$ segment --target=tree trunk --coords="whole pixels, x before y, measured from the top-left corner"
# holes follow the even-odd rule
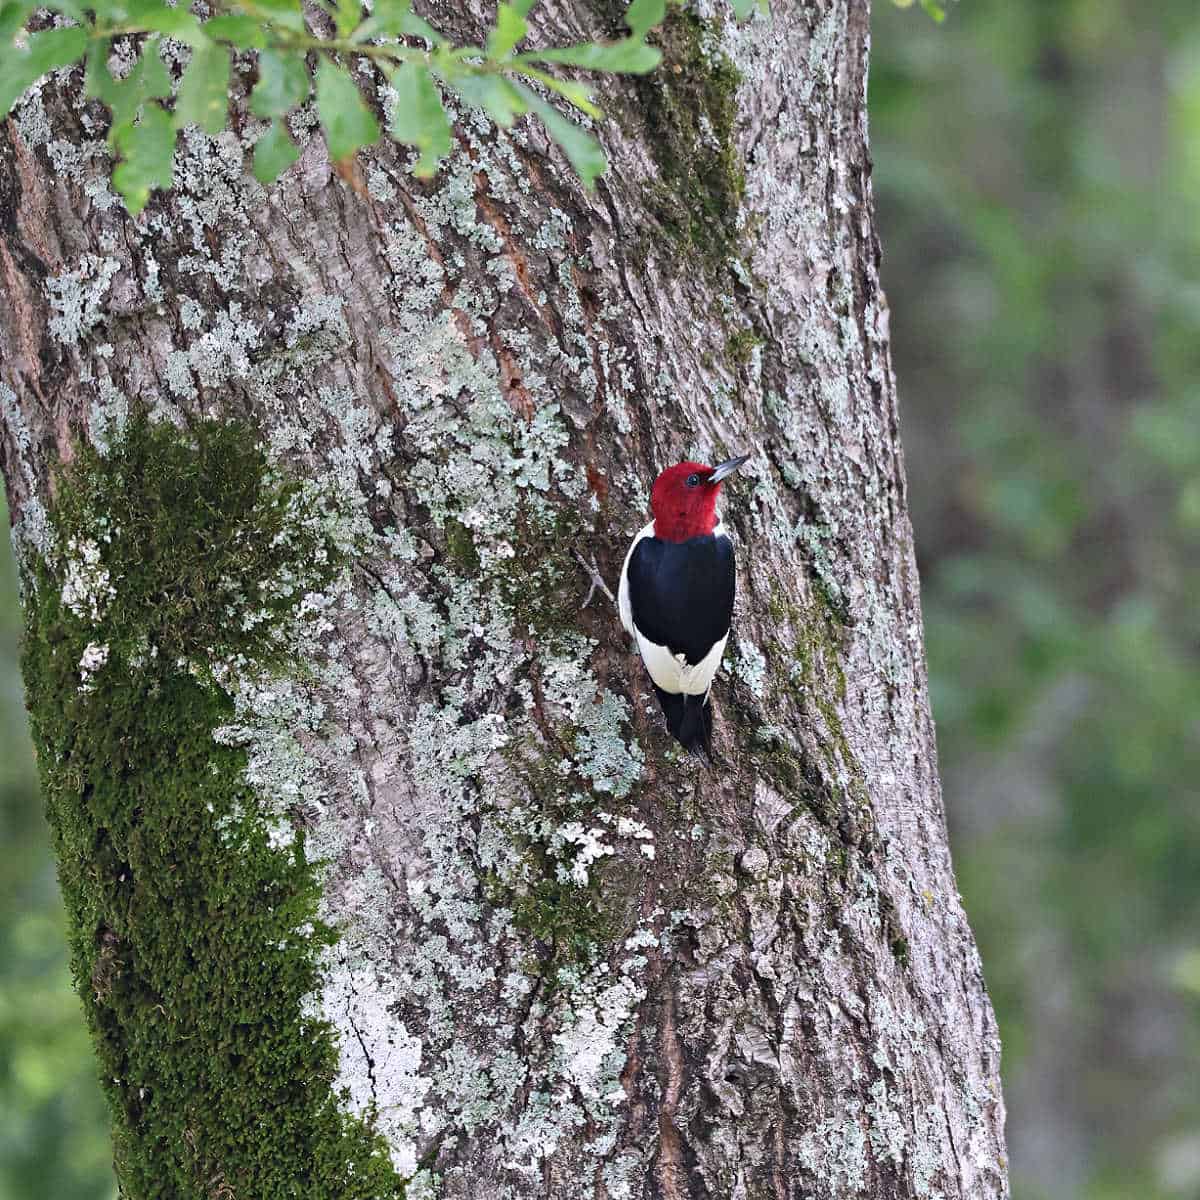
[[[80,106],[70,71],[34,90],[0,136],[4,466],[28,614],[25,680],[82,995],[112,1107],[118,1176],[129,1198],[378,1197],[571,1198],[997,1197],[1007,1195],[996,1029],[952,874],[937,775],[866,144],[867,0],[813,0],[739,27],[711,8],[671,11],[656,77],[606,86],[608,174],[586,195],[536,126],[499,133],[474,113],[459,114],[455,155],[428,185],[388,143],[361,155],[360,192],[335,175],[315,135],[295,168],[266,193],[244,171],[255,122],[213,140],[192,131],[177,153],[175,189],[132,221],[107,188],[102,109]],[[614,583],[657,470],[684,457],[711,461],[754,453],[723,499],[740,562],[734,632],[715,689],[717,762],[708,770],[676,753],[611,606],[591,602],[577,550]],[[534,12],[538,35],[570,40],[614,33],[620,16],[560,0]],[[482,4],[431,18],[468,39]]]

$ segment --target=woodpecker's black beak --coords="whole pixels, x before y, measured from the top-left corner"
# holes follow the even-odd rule
[[[710,484],[718,483],[725,479],[748,461],[751,455],[747,454],[723,462],[714,468],[706,482]]]

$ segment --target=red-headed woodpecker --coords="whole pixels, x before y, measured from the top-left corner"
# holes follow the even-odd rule
[[[723,481],[750,458],[746,454],[713,467],[686,461],[662,471],[650,492],[653,520],[637,533],[624,562],[618,592],[618,606],[622,624],[635,640],[652,681],[671,733],[689,751],[706,758],[710,752],[712,716],[708,695],[730,631],[735,589],[734,551],[715,510]]]

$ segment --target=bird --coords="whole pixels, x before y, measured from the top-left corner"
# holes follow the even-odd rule
[[[671,734],[688,752],[706,761],[711,759],[712,715],[709,694],[731,627],[735,590],[734,550],[716,509],[723,482],[750,458],[749,454],[732,458],[714,467],[691,461],[680,462],[661,471],[652,487],[650,500],[653,519],[636,534],[623,562],[616,603],[623,626],[634,640],[650,677]]]

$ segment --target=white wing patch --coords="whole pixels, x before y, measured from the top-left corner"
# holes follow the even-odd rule
[[[706,695],[720,664],[728,635],[715,644],[699,664],[688,664],[684,654],[673,655],[667,647],[651,642],[640,634],[634,626],[628,583],[628,566],[634,551],[641,540],[654,535],[654,521],[642,528],[632,541],[623,565],[618,588],[618,608],[622,625],[635,640],[648,671],[655,684],[664,691],[674,694]],[[724,535],[719,516],[713,534]]]

